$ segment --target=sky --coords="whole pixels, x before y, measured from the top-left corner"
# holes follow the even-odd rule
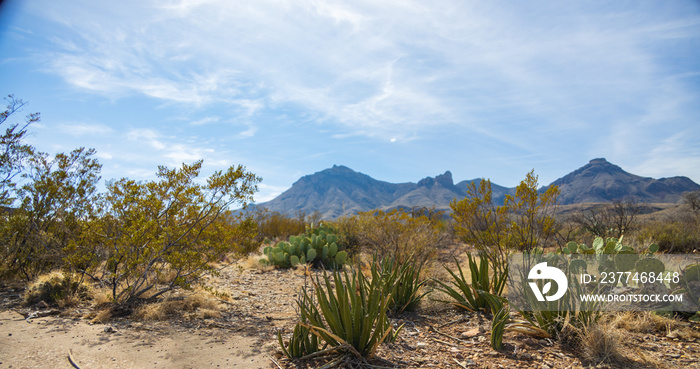
[[[239,163],[262,178],[255,201],[268,201],[287,189],[300,177],[340,164],[387,182],[413,182],[451,170],[455,181],[485,177],[499,185],[513,187],[533,168],[544,186],[600,156],[634,174],[657,178],[684,175],[700,184],[700,1],[392,1],[163,0],[113,1],[73,0],[8,0],[0,5],[0,95],[12,94],[28,103],[16,120],[31,112],[41,112],[42,121],[32,126],[29,142],[46,153],[67,152],[80,146],[96,148],[104,180],[119,179],[154,180],[158,164],[174,168],[203,158],[203,176]]]

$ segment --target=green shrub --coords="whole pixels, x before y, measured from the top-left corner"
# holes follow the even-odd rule
[[[661,251],[671,253],[691,253],[700,249],[700,233],[698,223],[689,220],[687,221],[658,221],[645,224],[637,233],[637,241],[641,243],[651,239],[658,244]]]
[[[440,249],[446,247],[452,240],[448,228],[439,216],[413,215],[401,209],[388,211],[379,210],[359,213],[355,216],[342,218],[334,222],[335,229],[341,234],[343,243],[349,248],[356,252],[361,250],[371,254],[375,254],[381,259],[389,257],[393,258],[401,264],[410,257],[414,257],[420,261],[428,260],[434,258]]]
[[[459,262],[455,259],[459,275],[452,270],[445,266],[444,267],[452,277],[451,286],[439,280],[434,280],[440,285],[437,289],[449,295],[455,301],[442,301],[464,310],[491,312],[491,307],[486,299],[483,295],[483,291],[497,296],[501,296],[507,280],[508,272],[508,266],[504,265],[495,269],[492,276],[489,268],[491,262],[488,258],[481,256],[479,263],[468,253],[468,261],[471,274],[470,282],[465,276]]]

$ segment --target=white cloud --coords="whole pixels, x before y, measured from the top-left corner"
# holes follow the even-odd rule
[[[193,121],[191,121],[190,124],[196,126],[204,125],[212,123],[215,123],[220,121],[220,117],[206,117]]]
[[[73,136],[79,136],[92,135],[103,136],[114,132],[113,129],[103,124],[75,123],[77,124],[63,124],[59,126],[61,130]]]

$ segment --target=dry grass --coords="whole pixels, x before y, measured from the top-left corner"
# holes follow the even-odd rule
[[[110,320],[112,317],[112,311],[111,307],[110,307],[98,311],[95,315],[91,320],[90,322],[94,324],[103,324]]]
[[[38,303],[42,301],[50,305],[56,305],[62,309],[76,306],[82,302],[91,299],[89,288],[79,282],[78,278],[73,275],[67,275],[58,271],[54,271],[40,276],[30,283],[24,295],[24,305],[30,305]]]
[[[624,336],[620,330],[614,328],[614,322],[602,322],[582,328],[579,333],[579,339],[581,352],[585,360],[596,365],[604,363],[622,363],[626,361],[625,357],[621,354],[622,340]]]
[[[254,269],[264,271],[269,271],[274,269],[274,266],[262,264],[260,260],[268,258],[261,254],[251,254],[241,259],[235,265],[243,270],[252,270]]]
[[[197,292],[183,296],[176,296],[170,297],[158,302],[143,305],[136,309],[132,315],[135,319],[150,321],[161,321],[176,317],[182,317],[190,319],[204,319],[219,318],[221,315],[221,308],[220,303],[211,298],[206,294],[202,292]]]

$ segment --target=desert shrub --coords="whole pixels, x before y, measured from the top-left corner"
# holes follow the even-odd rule
[[[622,335],[610,323],[602,323],[593,324],[581,328],[577,333],[580,347],[584,360],[594,365],[598,365],[604,363],[623,363],[624,357],[620,351],[622,344]]]
[[[298,212],[295,217],[291,217],[284,214],[261,207],[255,207],[253,210],[246,213],[246,218],[251,220],[256,226],[256,230],[257,234],[254,241],[258,246],[267,240],[285,240],[292,236],[303,234],[308,223],[317,224],[320,220],[320,216],[317,212],[309,215],[303,212]]]
[[[638,217],[644,210],[645,206],[638,201],[632,198],[624,200],[616,200],[608,204],[600,204],[579,212],[570,217],[570,221],[576,224],[583,230],[591,234],[596,237],[613,237],[618,238],[624,235],[630,234],[638,225]]]
[[[187,288],[204,274],[217,272],[211,264],[234,249],[234,243],[220,241],[231,236],[228,232],[238,233],[238,228],[224,227],[218,222],[232,204],[238,203],[245,206],[257,189],[259,178],[241,166],[231,167],[225,172],[214,172],[203,185],[197,181],[202,165],[202,160],[190,165],[185,164],[179,169],[159,168],[156,181],[141,182],[125,179],[108,183],[101,216],[91,225],[92,237],[89,241],[73,244],[66,259],[74,269],[111,288],[114,302],[128,305],[147,295],[154,298],[178,287]],[[168,273],[170,282],[164,285],[158,283],[164,273]]]
[[[361,212],[353,217],[340,220],[332,225],[345,237],[345,243],[357,243],[357,248],[370,254],[375,254],[380,258],[391,257],[401,264],[412,256],[420,262],[434,258],[437,254],[438,250],[445,247],[452,241],[444,222],[437,217],[429,217],[425,215],[413,216],[402,209],[397,210]]]
[[[636,236],[638,242],[642,243],[651,240],[658,244],[661,251],[672,253],[691,253],[700,249],[700,231],[697,231],[700,227],[693,219],[685,219],[687,220],[675,219],[677,220],[657,221],[649,222],[645,224],[637,231]]]
[[[454,200],[449,204],[453,212],[455,234],[466,243],[474,245],[481,255],[491,259],[493,268],[499,268],[505,264],[509,253],[517,250],[529,252],[538,247],[543,248],[549,246],[558,230],[554,217],[556,201],[559,191],[555,185],[542,192],[538,192],[538,178],[532,170],[517,187],[514,195],[507,194],[502,205],[494,204],[490,180],[480,180],[478,186],[472,181],[467,190],[467,196],[461,200]]]
[[[82,284],[82,280],[71,274],[66,274],[55,272],[37,277],[35,281],[31,283],[24,295],[24,304],[31,305],[42,301],[51,305],[58,305],[62,307],[71,305],[75,302],[89,299],[89,291],[87,287]]]
[[[3,245],[0,259],[7,274],[18,275],[28,281],[43,273],[62,266],[66,248],[84,238],[88,227],[87,223],[95,217],[96,210],[97,188],[101,166],[93,156],[96,151],[79,148],[68,154],[58,153],[52,160],[46,153],[34,152],[29,158],[25,169],[21,175],[24,182],[17,192],[22,198],[19,207],[8,213],[4,214],[5,220],[0,228],[0,235]]]

